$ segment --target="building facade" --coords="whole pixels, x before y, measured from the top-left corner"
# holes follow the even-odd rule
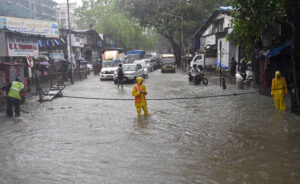
[[[195,51],[205,54],[205,64],[207,68],[216,68],[217,64],[216,63],[220,62],[224,65],[230,69],[230,62],[233,57],[237,62],[239,59],[239,49],[235,41],[226,39],[226,36],[232,31],[231,22],[232,18],[230,15],[232,10],[231,7],[221,7],[214,12],[198,30],[194,35],[195,41]]]
[[[56,3],[52,0],[0,0],[0,16],[16,17],[33,19],[44,20],[56,21],[56,7],[57,3]]]
[[[59,3],[57,6],[57,18],[59,25],[60,28],[63,29],[67,29],[69,28],[68,19],[68,8],[67,3]],[[75,15],[75,9],[77,8],[77,4],[75,3],[69,3],[69,7],[70,19],[71,29],[76,29],[77,27],[75,23],[75,18],[74,13]]]

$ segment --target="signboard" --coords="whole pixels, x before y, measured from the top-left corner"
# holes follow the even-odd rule
[[[118,58],[118,51],[116,50],[114,51],[105,51],[104,54],[104,60],[113,60],[117,58]]]
[[[50,53],[50,58],[53,59],[57,60],[62,59],[64,59],[64,53]]]
[[[79,47],[83,48],[84,46],[84,42],[83,38],[82,38],[72,35],[71,39],[72,37],[72,46],[75,47]]]
[[[55,22],[38,20],[30,19],[19,18],[11,17],[6,17],[0,16],[0,29],[2,29],[5,27],[10,30],[13,31],[29,34],[39,35],[43,35],[47,37],[55,38],[59,38],[59,36],[58,23]]]
[[[73,34],[71,34],[71,39],[72,47],[78,47],[83,48],[84,46],[84,42],[83,38],[81,38],[77,36],[76,36]]]
[[[205,40],[205,46],[210,45],[215,45],[216,43],[216,35],[209,35],[211,36],[207,36]]]
[[[31,56],[39,56],[39,50],[38,41],[35,39],[28,38],[15,35],[7,35],[7,50],[8,56],[26,56],[24,57]]]

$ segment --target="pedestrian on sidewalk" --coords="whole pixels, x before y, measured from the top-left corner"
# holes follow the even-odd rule
[[[122,90],[123,88],[124,75],[124,71],[122,65],[123,64],[119,64],[119,68],[117,70],[117,81],[118,89],[121,84]]]
[[[7,117],[13,117],[13,109],[12,111],[13,105],[15,108],[15,117],[20,116],[20,108],[21,98],[20,93],[24,90],[24,86],[22,83],[22,79],[18,77],[17,76],[16,81],[15,81],[1,88],[1,89],[6,91],[7,97]]]
[[[146,99],[145,97],[147,94],[147,90],[144,84],[143,83],[144,79],[140,77],[138,77],[137,80],[137,84],[133,87],[132,94],[135,98],[135,105],[138,115],[138,117],[141,117],[141,109],[143,109],[145,116],[148,116],[148,112]]]
[[[231,66],[231,76],[234,77],[236,73],[236,70],[237,62],[236,62],[234,57],[233,56],[230,64]]]
[[[285,111],[286,107],[285,106],[285,97],[288,93],[287,84],[285,78],[281,76],[281,75],[280,71],[276,71],[275,76],[275,77],[272,81],[271,95],[272,95],[276,109],[279,110]]]

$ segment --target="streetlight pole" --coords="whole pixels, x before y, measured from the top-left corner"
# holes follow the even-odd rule
[[[67,0],[67,4],[68,18],[68,35],[69,43],[68,41],[69,45],[69,53],[68,51],[69,56],[68,56],[70,64],[70,80],[73,85],[73,59],[72,55],[73,57],[72,49],[71,34],[71,27],[70,20],[69,5],[69,0]]]

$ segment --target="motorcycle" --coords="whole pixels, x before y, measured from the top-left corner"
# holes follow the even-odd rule
[[[236,80],[237,82],[246,84],[251,85],[255,82],[255,79],[253,71],[247,68],[247,70],[245,72],[237,71],[236,76],[235,74]]]
[[[202,73],[197,73],[194,77],[190,71],[188,74],[189,78],[189,82],[193,83],[194,85],[198,85],[200,84],[201,86],[201,83],[206,86],[208,85],[208,79],[204,77],[204,74]]]

